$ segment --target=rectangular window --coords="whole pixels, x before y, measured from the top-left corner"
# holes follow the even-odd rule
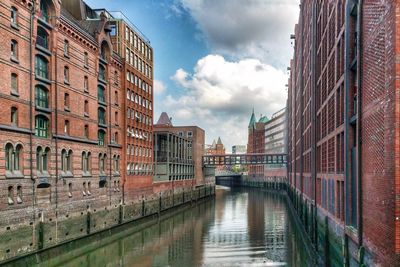
[[[16,107],[12,107],[11,110],[11,125],[16,126],[17,126],[17,109]]]
[[[84,136],[85,138],[89,138],[89,127],[90,126],[86,125],[84,127]]]
[[[70,105],[69,95],[70,94],[66,93],[64,95],[64,107],[65,109],[69,109]]]
[[[68,120],[65,120],[64,125],[64,133],[65,135],[69,135],[70,131],[69,122]]]
[[[13,59],[17,59],[18,57],[18,45],[17,41],[13,40],[11,42],[11,58]]]
[[[18,91],[18,78],[17,74],[13,73],[11,75],[11,92],[17,93]]]
[[[84,92],[88,92],[89,91],[88,78],[86,75],[84,78]]]
[[[64,69],[64,81],[65,83],[69,83],[69,68],[65,66]]]
[[[87,67],[89,66],[89,62],[88,53],[86,52],[84,52],[84,66]]]
[[[69,43],[66,39],[64,42],[64,56],[69,57]]]
[[[129,64],[130,60],[130,51],[127,47],[125,53],[126,62],[128,62]]]

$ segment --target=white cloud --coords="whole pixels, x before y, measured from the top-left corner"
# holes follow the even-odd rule
[[[178,69],[171,79],[184,89],[184,94],[175,98],[168,94],[163,104],[169,113],[174,119],[174,124],[197,124],[206,130],[207,142],[211,142],[220,135],[227,149],[230,150],[233,144],[245,144],[247,140],[247,126],[253,106],[257,112],[265,114],[269,116],[276,111],[285,106],[287,93],[285,87],[287,80],[287,74],[269,65],[261,63],[258,59],[244,59],[239,61],[231,62],[218,55],[208,55],[198,61],[192,74],[182,69]]]
[[[162,81],[158,80],[154,80],[153,85],[154,89],[154,93],[158,95],[160,95],[164,93],[166,89],[166,86]]]
[[[189,12],[196,22],[206,41],[210,46],[213,52],[229,56],[236,59],[240,59],[250,57],[262,59],[261,61],[283,69],[289,62],[292,53],[289,36],[294,31],[294,26],[297,21],[299,9],[299,0],[293,0],[195,0],[180,0],[180,8]],[[176,0],[173,8],[178,8]]]

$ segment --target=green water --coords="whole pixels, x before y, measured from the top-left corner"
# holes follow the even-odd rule
[[[288,209],[285,197],[281,194],[262,192],[261,190],[217,188],[215,200],[209,200],[190,207],[175,214],[161,219],[141,231],[128,230],[118,234],[120,238],[116,239],[112,237],[94,241],[92,244],[65,249],[65,253],[55,256],[50,260],[40,263],[35,266],[89,266],[93,267],[106,266],[176,266],[180,267],[193,266],[312,266],[305,250],[305,245],[302,241]]]

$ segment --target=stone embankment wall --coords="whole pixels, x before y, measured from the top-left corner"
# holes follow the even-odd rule
[[[174,191],[167,191],[138,199],[129,203],[122,204],[106,205],[101,208],[91,208],[87,206],[76,207],[69,212],[65,212],[69,209],[60,207],[59,211],[48,213],[39,213],[28,210],[23,214],[15,214],[15,221],[4,217],[0,218],[0,234],[1,238],[0,247],[0,264],[14,260],[23,256],[56,246],[106,230],[143,218],[156,215],[162,212],[184,204],[194,202],[200,199],[215,195],[215,185],[206,185],[206,186],[187,188],[175,188]]]

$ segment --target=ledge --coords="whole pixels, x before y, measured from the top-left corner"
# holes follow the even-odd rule
[[[122,145],[118,144],[108,144],[109,147],[120,148],[122,148]]]
[[[19,25],[15,23],[11,22],[10,25],[10,27],[18,31],[20,30]]]
[[[20,63],[18,59],[12,56],[10,58],[11,61],[17,64],[19,64]]]
[[[61,172],[60,177],[63,178],[73,178],[74,176],[72,172],[68,171],[66,172]]]
[[[98,141],[95,141],[87,139],[78,138],[69,136],[61,135],[53,135],[53,138],[56,138],[69,141],[84,143],[88,144],[92,144],[97,145],[98,143]]]
[[[10,172],[12,171],[6,171],[5,173],[5,177],[9,179],[24,178],[23,172],[22,174],[21,171],[16,171]]]
[[[18,92],[13,90],[11,90],[10,94],[15,97],[19,97],[20,96]]]
[[[51,109],[49,108],[45,108],[38,106],[35,105],[35,110],[46,113],[50,114],[51,113]]]
[[[35,79],[37,80],[45,83],[51,85],[51,81],[49,79],[45,78],[42,77],[37,75],[36,73],[35,75]]]
[[[35,46],[36,50],[37,49],[41,52],[46,54],[50,56],[52,55],[51,51],[46,48],[41,46],[37,44]]]
[[[34,134],[34,133],[33,129],[32,131],[28,129],[22,128],[15,126],[4,125],[0,124],[0,130],[10,131],[19,133],[30,134]]]
[[[39,23],[40,24],[45,27],[51,30],[52,28],[53,30],[53,26],[43,19],[44,18],[38,17],[37,20]]]

